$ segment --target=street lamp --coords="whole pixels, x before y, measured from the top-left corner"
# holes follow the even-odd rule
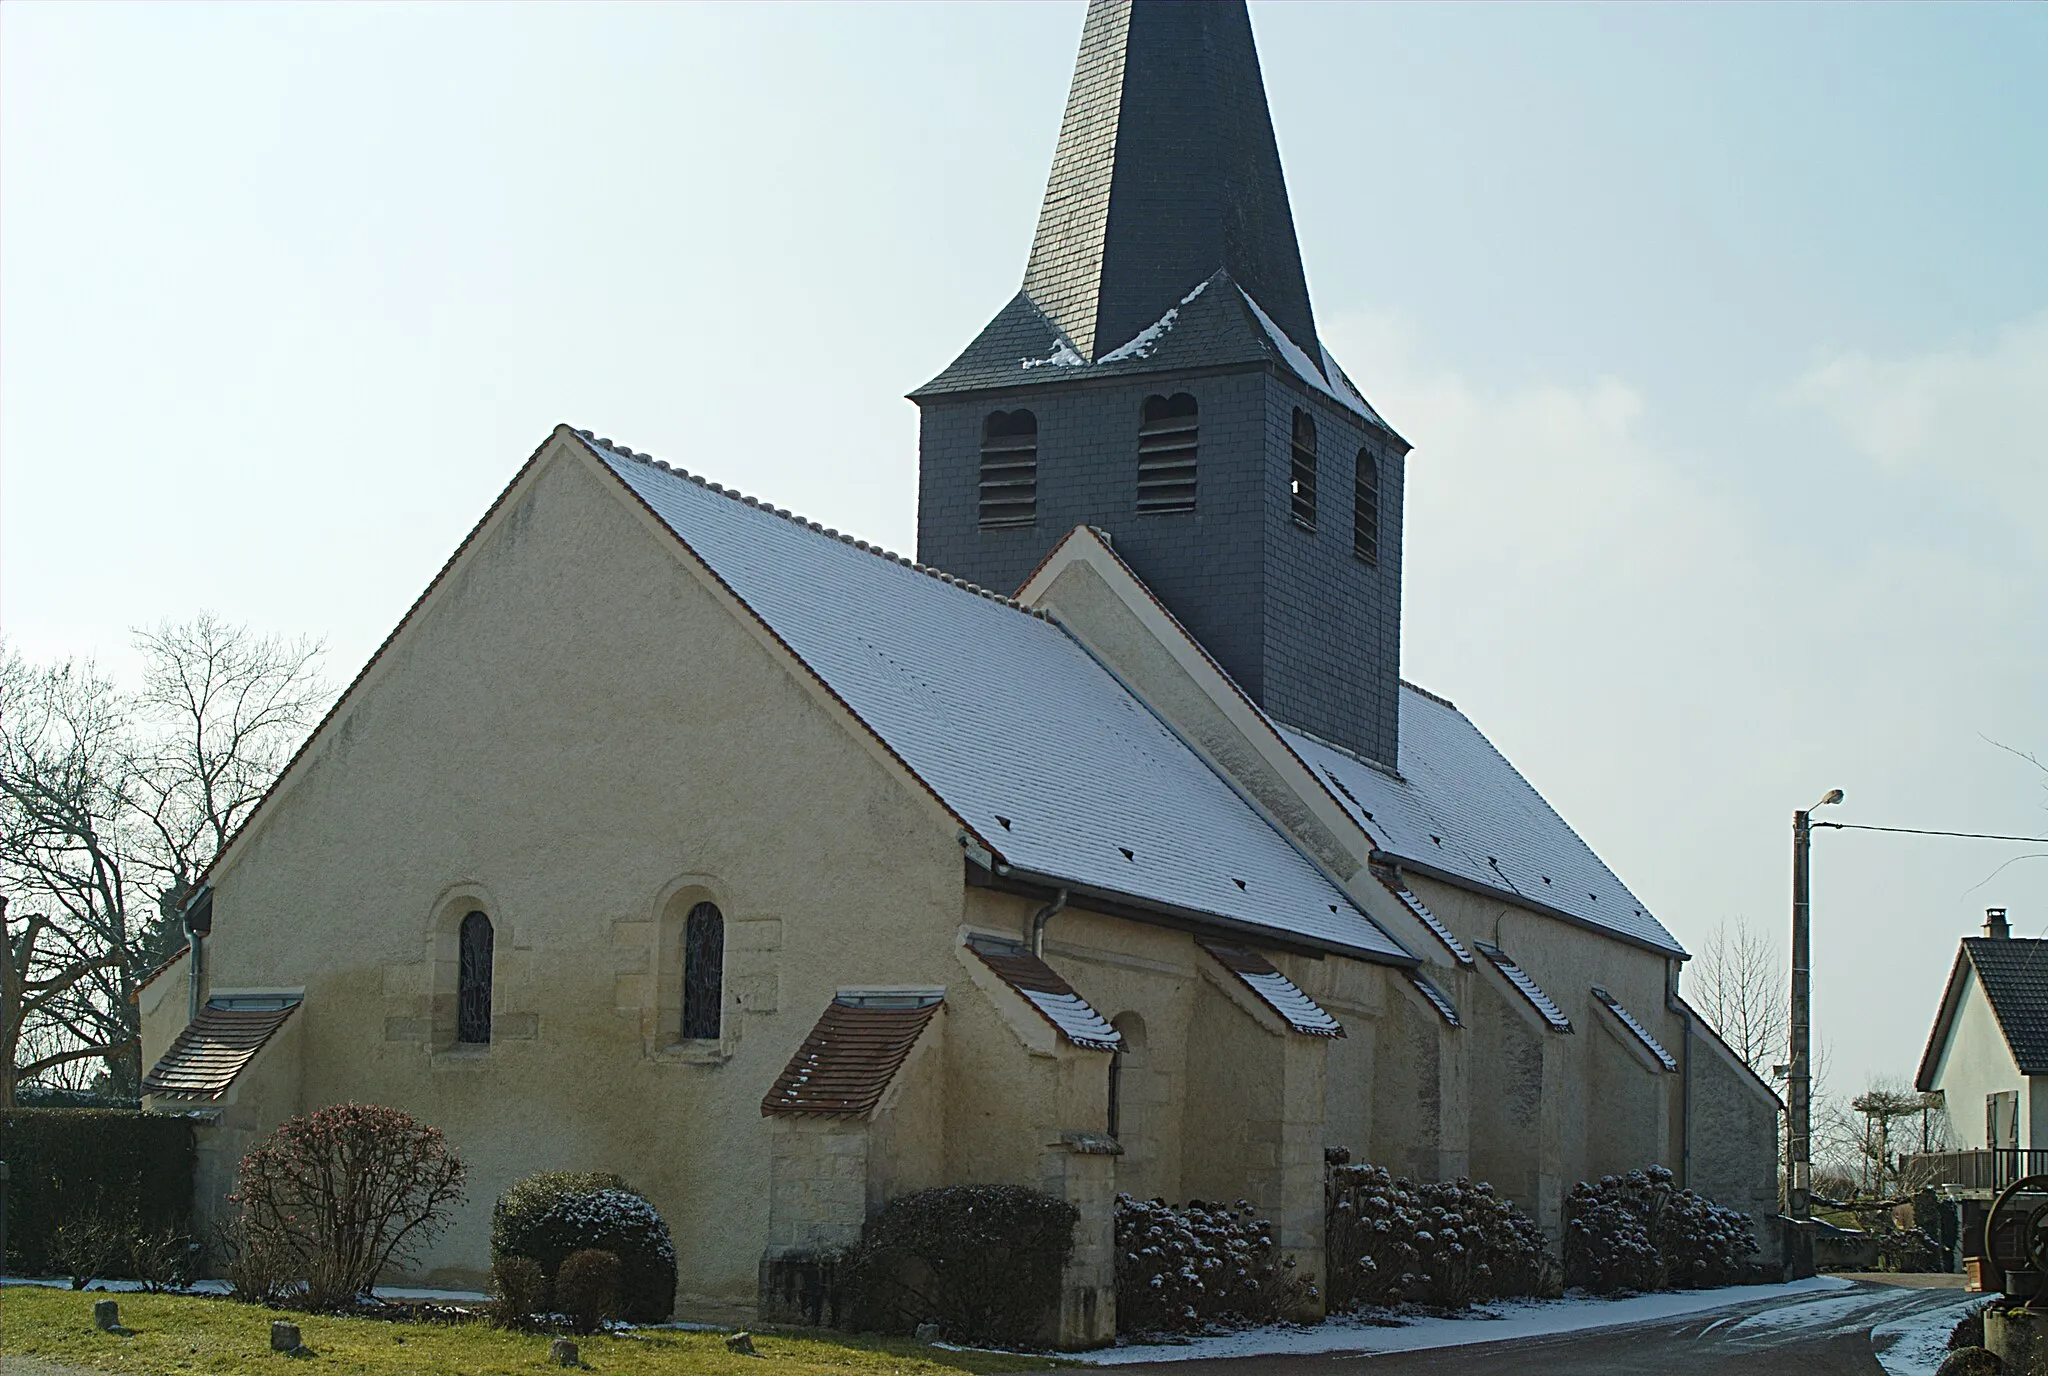
[[[1811,1074],[1809,857],[1811,826],[1809,809],[1793,813],[1793,878],[1790,1043],[1791,1062],[1788,1075],[1788,1162],[1787,1207],[1789,1216],[1797,1223],[1805,1223],[1811,1218]],[[1843,789],[1832,789],[1813,806],[1839,805],[1844,799]]]

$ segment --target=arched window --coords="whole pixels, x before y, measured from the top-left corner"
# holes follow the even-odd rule
[[[1036,524],[1037,433],[1035,416],[1030,410],[995,411],[986,417],[980,454],[979,523],[981,529],[1022,528]]]
[[[1316,428],[1312,418],[1305,410],[1297,408],[1293,412],[1291,455],[1291,506],[1293,519],[1296,524],[1311,532],[1316,529],[1317,501],[1317,447]]]
[[[1169,397],[1155,395],[1144,399],[1139,436],[1136,511],[1140,514],[1163,514],[1195,511],[1197,494],[1198,404],[1190,394],[1177,393]]]
[[[718,908],[707,901],[696,905],[688,915],[684,933],[682,1037],[687,1040],[718,1039],[721,1034],[723,939],[723,918]]]
[[[1379,471],[1376,458],[1369,449],[1360,448],[1356,461],[1354,512],[1354,556],[1368,565],[1376,565],[1379,551]]]
[[[457,1003],[457,1042],[486,1045],[491,1041],[494,932],[489,918],[482,911],[471,911],[461,920],[458,939],[459,951]]]

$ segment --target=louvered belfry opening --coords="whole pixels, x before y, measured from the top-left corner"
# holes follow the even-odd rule
[[[1354,506],[1354,557],[1367,564],[1376,565],[1378,561],[1380,508],[1379,503],[1379,472],[1377,460],[1369,449],[1361,448],[1357,455]]]
[[[1139,438],[1137,498],[1136,510],[1140,514],[1163,514],[1195,511],[1197,498],[1198,405],[1194,397],[1184,392],[1167,396],[1149,396],[1143,403]]]
[[[491,1041],[494,932],[489,918],[482,911],[472,911],[463,918],[459,930],[458,994],[457,1007],[457,1042],[471,1044],[487,1044]]]
[[[984,422],[980,461],[978,522],[982,530],[1032,527],[1037,514],[1037,422],[1033,411],[993,411]]]
[[[705,902],[695,905],[687,918],[684,935],[684,984],[681,1035],[686,1040],[707,1040],[720,1038],[721,1032],[723,937],[723,916],[714,904]]]
[[[1317,440],[1315,422],[1305,410],[1297,408],[1293,412],[1291,455],[1291,507],[1294,523],[1309,531],[1316,530],[1317,498]]]

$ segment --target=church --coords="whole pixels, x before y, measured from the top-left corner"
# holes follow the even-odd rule
[[[1067,1347],[1114,1336],[1114,1196],[1252,1200],[1304,1271],[1321,1273],[1326,1150],[1415,1177],[1487,1179],[1557,1236],[1572,1183],[1661,1161],[1706,1195],[1756,1216],[1766,1256],[1775,1256],[1777,1100],[1686,1004],[1681,945],[1451,700],[1400,676],[1403,511],[1410,448],[1319,339],[1245,4],[1092,0],[1023,286],[948,368],[910,395],[921,411],[918,552],[909,558],[722,484],[717,454],[657,457],[566,424],[544,437],[220,855],[187,915],[190,946],[142,989],[148,1105],[201,1119],[200,1209],[219,1209],[241,1153],[288,1116],[342,1100],[394,1105],[443,1129],[471,1167],[471,1198],[416,1271],[416,1284],[479,1284],[496,1194],[539,1169],[612,1170],[650,1197],[675,1232],[680,1317],[745,1321],[787,1312],[813,1263],[889,1199],[932,1184],[1005,1182],[1051,1191],[1081,1211],[1058,1323]]]

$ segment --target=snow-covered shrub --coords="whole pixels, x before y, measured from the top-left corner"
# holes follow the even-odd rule
[[[1717,1205],[1688,1189],[1678,1189],[1669,1168],[1653,1166],[1574,1185],[1566,1201],[1566,1282],[1598,1293],[1716,1286],[1740,1280],[1757,1247],[1747,1215]]]
[[[1414,1302],[1459,1309],[1474,1301],[1549,1293],[1555,1274],[1543,1234],[1531,1218],[1498,1195],[1490,1184],[1462,1179],[1417,1184],[1373,1165],[1350,1165],[1341,1151],[1331,1153],[1326,1184],[1325,1239],[1330,1307],[1335,1311],[1359,1306]]]
[[[1120,1194],[1115,1215],[1117,1318],[1120,1333],[1189,1332],[1220,1326],[1268,1323],[1282,1318],[1316,1292],[1312,1277],[1297,1275],[1292,1261],[1280,1256],[1270,1225],[1244,1200],[1231,1205],[1192,1201],[1178,1209],[1161,1200],[1141,1201]]]
[[[492,1251],[494,1262],[517,1255],[532,1259],[551,1282],[557,1281],[560,1267],[572,1251],[600,1250],[616,1254],[622,1266],[618,1289],[619,1317],[635,1323],[663,1322],[671,1315],[677,1279],[675,1253],[669,1229],[653,1206],[615,1175],[549,1171],[516,1183],[498,1200],[493,1214]]]
[[[844,1296],[839,1310],[854,1329],[906,1334],[925,1321],[937,1321],[941,1335],[950,1341],[1000,1345],[1028,1345],[1037,1342],[1058,1306],[1061,1278],[1071,1253],[1078,1210],[1068,1202],[1020,1186],[973,1185],[932,1188],[892,1200],[864,1227],[861,1241],[834,1258],[835,1281]]]
[[[618,1315],[622,1271],[620,1257],[608,1250],[582,1249],[573,1252],[563,1259],[555,1279],[555,1297],[560,1310],[567,1315],[575,1331],[584,1334],[595,1333],[606,1321]]]

